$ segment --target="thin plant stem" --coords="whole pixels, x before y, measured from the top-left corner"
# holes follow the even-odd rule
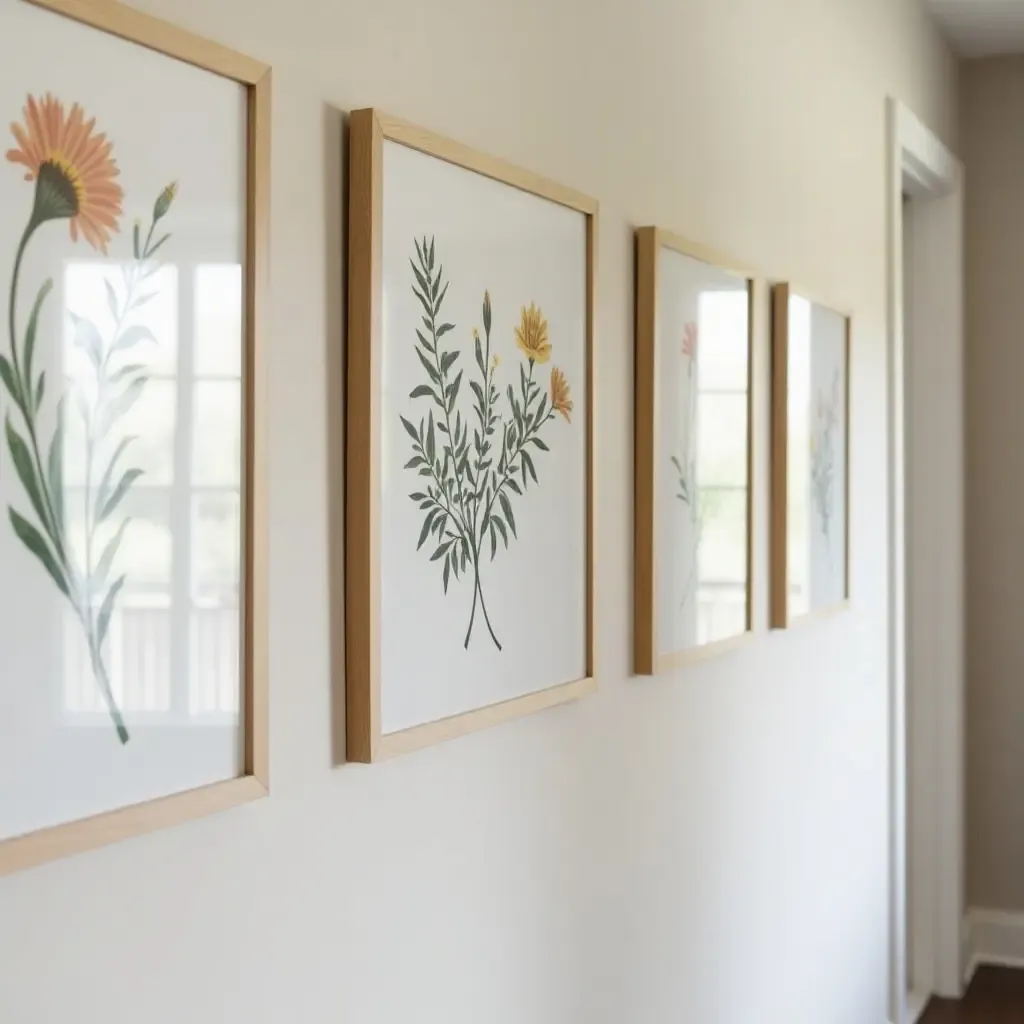
[[[544,419],[534,428],[527,432],[519,439],[515,452],[506,459],[505,472],[495,488],[485,512],[486,519],[499,495],[512,476],[514,463],[529,441],[539,430],[542,425],[553,419],[555,414],[553,408]],[[528,384],[532,382],[533,368],[533,361],[531,361],[530,373],[528,379]]]
[[[58,521],[54,508],[41,458],[35,426],[34,417],[30,412],[32,381],[22,381],[16,331],[16,314],[18,283],[25,250],[29,241],[39,224],[34,215],[29,221],[19,243],[14,263],[9,299],[9,333],[15,382],[21,394],[13,397],[25,421],[43,503],[45,516],[43,525],[55,546],[59,562],[67,569],[67,560],[62,537],[62,524]],[[28,395],[23,392],[26,384],[29,390]]]
[[[470,617],[464,643],[464,649],[468,649],[474,623],[478,596],[480,590],[479,585],[479,575],[477,566],[474,563],[474,587],[473,598]]]
[[[83,625],[86,629],[88,646],[95,679],[107,706],[108,712],[115,727],[119,739],[122,745],[128,744],[130,737],[120,710],[114,697],[107,673],[102,658],[102,654],[97,645],[93,631],[83,619]],[[88,616],[91,623],[91,611]]]
[[[477,572],[476,584],[476,588],[479,595],[480,604],[481,608],[487,628],[492,640],[499,651],[502,651],[502,645],[497,638],[490,621],[481,585],[479,579],[479,575]]]
[[[502,646],[496,637],[487,612],[480,579],[480,555],[483,544],[483,528],[480,516],[480,499],[483,495],[482,482],[478,480],[479,493],[474,500],[471,550],[474,568],[474,597],[464,647],[468,648],[474,622],[478,597],[491,638],[500,652]],[[477,461],[478,471],[490,446],[486,440],[489,421],[493,372],[490,362],[490,331],[485,325],[485,334],[486,342],[484,364],[484,385],[486,389],[484,402],[482,427],[483,429],[482,452]],[[485,512],[483,523],[487,519]]]

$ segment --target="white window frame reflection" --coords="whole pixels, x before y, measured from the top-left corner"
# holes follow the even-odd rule
[[[702,398],[713,396],[742,398],[745,417],[744,447],[746,458],[744,483],[703,483],[699,460],[697,465],[699,507],[704,508],[709,495],[740,495],[742,499],[744,530],[744,573],[735,579],[725,575],[715,578],[706,577],[702,563],[699,567],[697,593],[697,644],[703,645],[744,633],[748,628],[750,561],[749,515],[750,487],[750,364],[751,356],[749,318],[749,285],[745,282],[734,289],[702,289],[698,302],[698,337],[702,346],[711,339],[734,330],[741,323],[745,358],[742,384],[734,387],[708,386],[704,383],[700,357],[705,349],[699,349],[696,398],[699,410]],[[700,560],[704,562],[704,546],[702,541]],[[726,310],[724,306],[735,306],[735,310]],[[720,624],[723,616],[727,619],[726,625]]]
[[[241,459],[234,480],[197,483],[195,458],[196,392],[209,381],[236,384],[239,396],[239,444],[244,433],[241,418],[241,267],[236,264],[206,263],[178,267],[164,286],[176,290],[176,365],[153,371],[149,383],[170,382],[174,388],[173,467],[170,480],[151,481],[144,475],[133,485],[132,494],[166,495],[169,509],[171,555],[169,579],[161,582],[128,578],[111,619],[105,651],[112,691],[129,725],[237,724],[241,691]],[[204,371],[196,365],[198,325],[197,292],[219,274],[222,286],[225,271],[236,278],[238,317],[237,338],[238,364],[234,372]],[[237,517],[234,585],[217,595],[201,589],[196,551],[200,502],[207,496],[228,497]],[[65,609],[62,707],[69,724],[108,726],[107,709],[93,677],[89,654],[73,611]],[[69,308],[69,277],[84,261],[67,262],[62,282],[64,307]],[[118,262],[98,260],[85,264],[118,271]],[[85,487],[68,483],[68,491],[80,498]],[[66,333],[65,346],[73,344]]]

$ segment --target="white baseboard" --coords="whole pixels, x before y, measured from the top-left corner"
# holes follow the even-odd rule
[[[970,908],[965,916],[964,927],[964,947],[965,983],[969,984],[978,966],[985,964],[1024,968],[1024,912],[1011,912],[980,908]]]
[[[917,1024],[927,1007],[931,997],[928,993],[916,991],[912,991],[907,994],[906,1013],[906,1024]]]

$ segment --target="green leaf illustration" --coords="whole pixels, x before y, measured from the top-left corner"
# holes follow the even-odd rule
[[[421,548],[429,535],[431,526],[437,511],[428,512],[423,524],[417,545],[417,551]]]
[[[59,589],[66,597],[70,597],[69,587],[62,570],[46,542],[36,528],[10,506],[8,510],[10,520],[15,533],[32,554],[38,558]]]
[[[142,342],[149,342],[156,343],[156,338],[151,329],[143,325],[133,325],[124,330],[111,347],[111,355],[131,349]]]
[[[40,486],[28,445],[13,426],[8,415],[5,422],[6,437],[17,474],[31,502],[33,508],[41,523],[47,524],[47,516]]]
[[[432,382],[436,385],[440,385],[441,381],[439,373],[422,352],[417,348],[415,351],[423,367],[426,371]]]
[[[98,369],[102,365],[103,355],[103,346],[101,337],[95,325],[90,320],[69,312],[75,330],[74,343],[84,351],[91,361],[94,368]]]
[[[104,548],[96,568],[90,581],[90,588],[94,591],[102,586],[105,581],[124,536],[128,526],[132,521],[130,517],[125,517],[117,531]]]
[[[108,279],[104,281],[106,293],[108,308],[115,322],[120,319],[120,313],[119,304],[115,289]]]
[[[22,403],[21,390],[13,369],[7,357],[0,355],[0,376],[13,401],[20,407]]]
[[[409,397],[413,399],[421,397],[429,397],[437,401],[436,395],[433,389],[427,385],[419,385],[410,393]]]
[[[522,462],[525,468],[523,475],[525,482],[526,474],[527,469],[536,484],[538,480],[536,472],[532,459],[524,449],[521,453]]]
[[[126,575],[122,575],[112,585],[103,602],[97,620],[96,633],[97,637],[96,646],[98,651],[102,651],[105,641],[110,621],[116,600],[126,580]]]
[[[517,536],[515,519],[510,502],[506,494],[502,491],[499,495],[500,504],[505,517],[512,532],[513,536]]]
[[[55,517],[56,517],[58,529],[63,527],[64,512],[63,505],[63,452],[64,430],[64,397],[58,402],[56,427],[50,443],[47,460],[47,480]]]
[[[464,371],[460,371],[451,386],[448,401],[448,412],[453,411],[458,395]]]
[[[416,267],[414,263],[410,259],[410,264],[412,268],[416,281],[422,291],[425,295],[429,294],[431,290],[424,277]]]
[[[153,244],[149,251],[149,258],[152,258],[167,241],[172,236],[168,233],[163,235],[155,244]]]
[[[497,516],[492,517],[492,524],[496,526],[501,533],[505,548],[508,549],[509,545],[509,540],[507,531],[503,520]]]
[[[33,378],[32,372],[39,318],[43,303],[53,287],[53,280],[49,277],[43,284],[38,292],[32,308],[26,329],[24,355],[24,364],[23,369],[26,392],[30,390],[30,383]],[[39,407],[38,401],[35,408]]]
[[[111,384],[116,384],[122,382],[126,377],[133,376],[139,372],[147,369],[146,364],[133,363],[135,364],[127,364],[121,367],[110,375],[108,379]]]
[[[105,437],[113,425],[129,411],[139,399],[148,381],[148,377],[138,377],[131,380],[121,392],[104,405],[97,424],[97,432],[99,437]]]
[[[419,436],[415,427],[404,417],[400,415],[400,419],[404,427],[414,442],[419,443]]]
[[[128,446],[135,440],[136,436],[127,436],[120,441],[109,461],[100,480],[96,493],[94,516],[98,519],[101,518],[101,512],[109,499],[114,470],[120,457]]]
[[[103,506],[97,521],[102,522],[114,512],[136,479],[143,475],[143,469],[134,468],[126,471],[122,476],[110,497]]]

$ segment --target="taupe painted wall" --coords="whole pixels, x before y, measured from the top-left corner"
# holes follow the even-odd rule
[[[1024,486],[1024,172],[1024,56],[966,62],[962,67],[961,148],[966,174],[965,236],[966,240],[967,604],[967,722],[968,902],[972,906],[1024,911]]]
[[[272,798],[257,804],[0,881],[0,1022],[12,1024],[876,1024],[886,1019],[888,843],[886,439],[886,94],[896,94],[955,147],[957,68],[916,0],[145,0],[140,6],[274,64],[271,367]],[[343,292],[342,111],[372,103],[599,197],[601,204],[597,326],[597,624],[600,693],[588,700],[373,767],[331,768],[331,669],[343,664],[340,572]],[[855,311],[852,381],[852,611],[787,633],[767,633],[768,316],[762,291],[756,335],[756,641],[666,679],[631,679],[633,228],[655,221]],[[22,225],[0,224],[5,239]]]

